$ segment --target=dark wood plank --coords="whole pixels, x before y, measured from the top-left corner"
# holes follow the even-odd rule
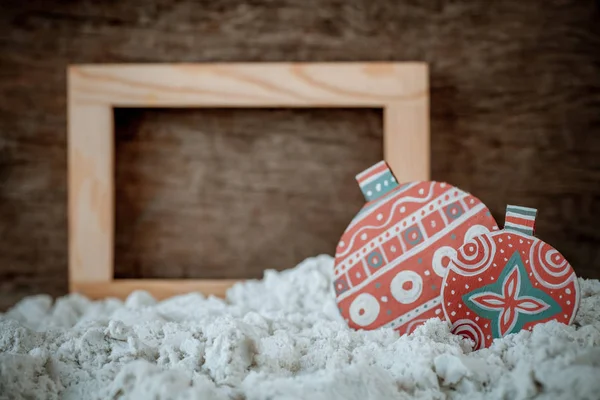
[[[236,278],[261,277],[264,269],[286,269],[310,256],[332,252],[348,223],[365,202],[353,175],[382,159],[382,110],[297,109],[291,110],[224,109],[220,110],[158,110],[118,109],[115,114],[116,136],[116,278]]]
[[[431,64],[432,128],[432,167],[434,179],[449,181],[480,196],[501,221],[506,202],[539,207],[538,235],[562,251],[582,276],[600,277],[600,112],[600,14],[597,0],[557,0],[540,3],[517,0],[487,1],[352,0],[316,0],[308,7],[301,1],[220,0],[197,2],[189,0],[115,1],[4,0],[0,11],[0,309],[28,294],[46,292],[57,295],[67,292],[65,69],[68,63],[100,62],[423,60]],[[154,256],[145,260],[140,271],[123,266],[119,273],[157,275],[164,268]],[[163,116],[139,115],[140,136],[150,126],[160,127]],[[139,197],[135,202],[148,210],[131,208],[123,218],[142,218],[154,210]],[[242,122],[260,125],[265,114],[233,114],[238,128]],[[150,192],[152,181],[141,171],[136,172],[132,163],[128,168],[141,179],[138,189]],[[161,154],[170,169],[190,172],[170,154]],[[124,257],[141,242],[122,243],[128,236],[125,230],[118,242]],[[183,116],[184,121],[200,118],[218,126],[217,115]],[[293,129],[276,112],[272,129]],[[122,153],[143,153],[140,140]],[[318,125],[322,118],[316,115],[295,118]],[[299,258],[308,247],[298,243],[294,249]],[[217,132],[236,132],[221,121]],[[160,175],[158,182],[183,185]],[[190,274],[182,265],[176,274]],[[233,140],[227,151],[237,151]],[[279,255],[282,264],[292,258]],[[335,131],[342,123],[324,129]],[[164,210],[179,218],[176,210]]]

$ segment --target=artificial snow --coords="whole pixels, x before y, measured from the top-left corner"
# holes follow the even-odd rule
[[[312,399],[488,399],[600,399],[600,281],[580,279],[582,299],[575,325],[567,326],[553,322],[495,341],[491,348],[473,352],[470,342],[450,334],[448,324],[437,319],[428,322],[411,335],[399,337],[393,330],[352,331],[338,315],[331,283],[333,259],[326,255],[306,260],[295,268],[283,272],[267,271],[263,280],[236,284],[223,300],[194,293],[157,302],[146,292],[135,292],[124,302],[113,299],[95,302],[78,295],[65,296],[53,303],[50,297],[38,296],[26,298],[0,317],[0,398],[71,399]]]

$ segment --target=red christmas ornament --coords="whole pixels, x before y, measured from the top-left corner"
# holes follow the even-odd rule
[[[443,305],[446,318],[452,325],[452,332],[474,340],[476,349],[490,346],[493,340],[524,329],[531,330],[534,325],[552,320],[570,324],[574,319],[580,298],[577,278],[569,263],[555,248],[533,236],[536,213],[535,209],[508,205],[504,230],[487,233],[473,238],[457,251],[450,264],[442,288]]]
[[[356,177],[367,202],[345,231],[336,249],[334,287],[340,312],[351,328],[369,330],[384,326],[391,327],[402,333],[409,333],[428,318],[443,317],[440,294],[443,277],[450,259],[464,242],[478,235],[499,229],[487,208],[478,198],[446,183],[429,181],[408,183],[399,185],[385,162],[381,161]]]

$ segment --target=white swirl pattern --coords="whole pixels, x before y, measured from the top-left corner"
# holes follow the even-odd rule
[[[467,319],[460,319],[453,324],[451,328],[451,332],[456,335],[459,335],[466,338],[471,340],[475,343],[474,350],[479,350],[485,346],[485,338],[484,334],[482,330],[474,321]]]
[[[482,225],[474,225],[469,228],[465,234],[464,239],[464,243],[465,243],[471,240],[477,236],[488,233],[490,232],[488,228]]]
[[[571,282],[574,272],[566,259],[554,248],[542,241],[536,238],[531,238],[534,242],[531,247],[529,257],[531,261],[531,269],[536,279],[547,288],[558,289],[565,287]]]
[[[435,273],[439,276],[443,278],[446,274],[450,262],[449,260],[448,265],[444,266],[443,262],[444,258],[448,257],[450,261],[456,258],[457,250],[449,246],[442,246],[435,251],[432,260],[432,267]]]
[[[461,275],[466,276],[471,276],[482,273],[489,268],[492,263],[496,250],[496,245],[493,239],[491,239],[489,235],[484,235],[482,236],[477,236],[463,245],[459,250],[456,259],[455,257],[448,267],[451,268]]]

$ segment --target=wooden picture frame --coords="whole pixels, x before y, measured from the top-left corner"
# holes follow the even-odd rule
[[[222,297],[235,280],[183,280],[139,279],[115,280],[113,270],[114,254],[114,144],[113,107],[175,107],[179,108],[218,107],[350,107],[383,109],[384,156],[399,181],[426,180],[430,178],[428,67],[423,63],[225,63],[219,64],[74,65],[68,68],[68,157],[69,289],[93,298],[114,297],[125,298],[132,290],[146,290],[159,299],[193,290]]]

